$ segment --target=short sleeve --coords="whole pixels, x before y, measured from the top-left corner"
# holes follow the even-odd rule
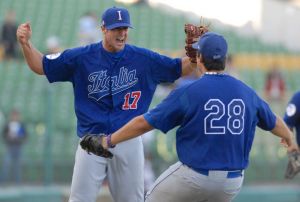
[[[181,67],[181,63],[182,63],[180,58],[176,58],[174,59],[167,56],[161,55],[157,53],[153,52],[150,52],[150,57],[152,61],[151,66],[151,70],[153,78],[153,79],[156,83],[167,82],[173,82],[178,79],[181,75],[182,70]]]
[[[60,53],[45,55],[43,58],[43,66],[44,72],[49,82],[64,81],[70,81],[75,70],[77,66],[76,57],[79,53],[79,51],[75,49],[70,49]]]
[[[258,104],[258,112],[257,110],[258,121],[257,125],[264,130],[270,131],[270,130],[274,129],[276,122],[276,116],[272,111],[267,103],[258,97],[257,96]]]
[[[185,113],[187,104],[184,103],[187,102],[186,95],[181,87],[178,89],[174,90],[159,104],[154,108],[148,112],[144,114],[144,117],[150,125],[151,125],[155,128],[160,130],[165,133],[166,133],[173,128],[181,124],[183,120]]]

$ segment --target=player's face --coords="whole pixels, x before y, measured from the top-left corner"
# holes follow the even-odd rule
[[[119,28],[108,30],[104,28],[102,28],[103,34],[104,32],[104,37],[103,44],[105,49],[110,52],[117,52],[123,49],[127,40],[128,34],[128,27],[119,27]]]

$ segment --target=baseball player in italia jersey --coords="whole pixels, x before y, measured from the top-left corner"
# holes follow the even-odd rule
[[[155,128],[165,133],[174,127],[179,126],[176,133],[176,145],[179,161],[166,170],[156,181],[153,187],[147,194],[146,202],[181,202],[185,201],[192,202],[206,201],[213,202],[229,202],[237,195],[241,188],[244,176],[244,171],[247,167],[249,162],[249,156],[255,133],[256,126],[269,131],[283,139],[289,150],[294,148],[291,132],[280,117],[273,113],[267,103],[263,100],[247,85],[231,76],[224,73],[227,48],[227,42],[221,35],[211,32],[207,32],[193,46],[197,50],[197,65],[203,74],[201,78],[192,83],[178,88],[171,92],[169,96],[156,107],[148,112],[135,118],[119,130],[112,134],[102,138],[102,144],[106,149],[125,140],[138,136]]]
[[[50,83],[62,81],[71,82],[74,88],[75,110],[78,122],[77,127],[77,135],[81,138],[86,134],[113,133],[134,117],[142,114],[147,111],[157,85],[162,82],[173,82],[181,76],[188,74],[195,69],[196,65],[191,64],[188,57],[173,59],[159,54],[150,50],[127,44],[128,28],[132,28],[128,9],[114,7],[106,10],[102,16],[102,25],[103,41],[83,47],[65,50],[64,52],[45,56],[36,49],[30,41],[31,35],[31,28],[29,23],[21,24],[18,29],[17,36],[25,58],[30,68],[36,73],[46,76]],[[115,202],[140,202],[144,201],[143,165],[144,161],[142,141],[140,137],[123,143],[111,151],[115,157],[111,160],[89,154],[79,146],[76,153],[71,189],[70,202],[95,202],[100,187],[105,177],[107,177],[110,191]]]
[[[300,90],[293,95],[286,108],[286,111],[284,116],[284,120],[289,127],[293,130],[295,129],[296,135],[296,140],[298,145],[300,145]]]

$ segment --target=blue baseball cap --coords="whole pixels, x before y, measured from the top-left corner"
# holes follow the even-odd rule
[[[102,16],[102,25],[106,27],[105,28],[109,30],[114,29],[120,27],[128,27],[133,28],[131,25],[130,21],[130,17],[129,13],[127,9],[123,8],[111,7],[113,8],[107,8],[109,9],[105,10]]]
[[[227,52],[228,46],[226,41],[224,37],[223,36],[213,32],[207,32],[199,38],[198,42],[197,42],[193,44],[192,45],[193,48],[198,50],[198,51],[204,58],[217,61],[218,60],[220,61],[225,60]]]

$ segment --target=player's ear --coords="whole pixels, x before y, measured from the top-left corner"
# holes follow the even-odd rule
[[[204,63],[204,60],[201,54],[197,55],[198,60],[199,58],[200,63]]]
[[[102,25],[101,26],[101,30],[104,34],[105,33],[107,29]]]

